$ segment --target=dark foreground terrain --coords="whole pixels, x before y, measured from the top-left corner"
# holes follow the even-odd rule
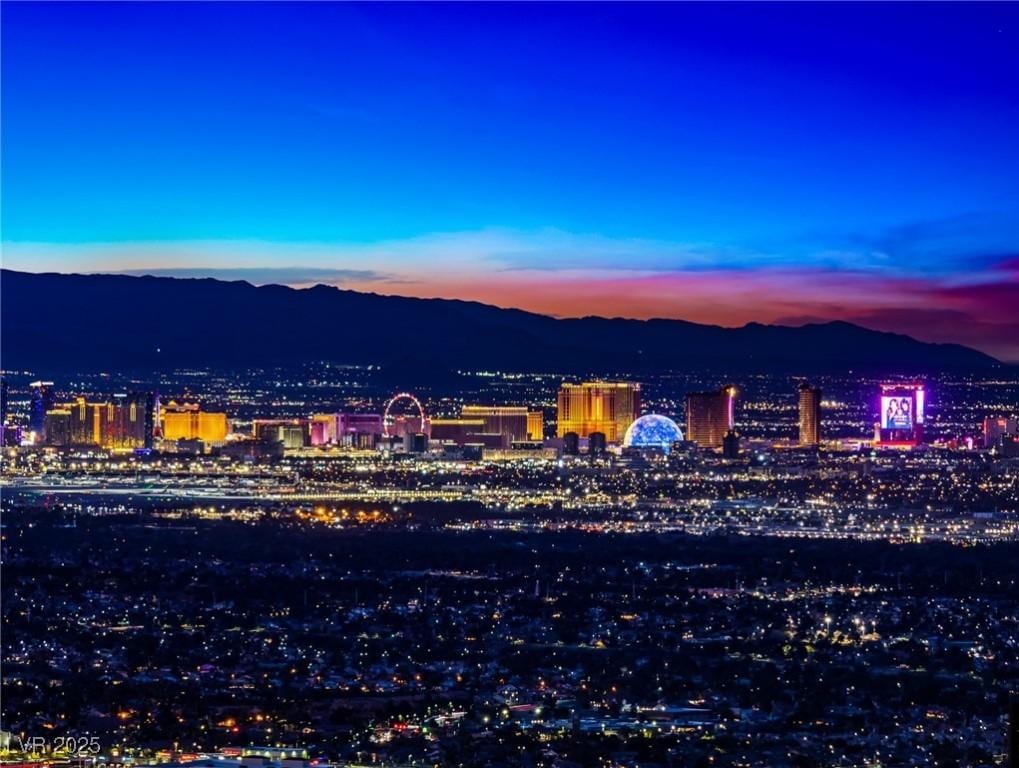
[[[879,759],[882,765],[992,765],[1001,760],[1009,690],[1019,686],[1019,548],[1012,544],[970,547],[715,537],[458,531],[397,521],[340,530],[277,515],[252,522],[130,516],[68,517],[39,509],[6,513],[3,531],[3,728],[20,734],[97,734],[105,748],[143,754],[156,748],[203,749],[258,743],[303,745],[324,758],[471,765],[854,765]]]

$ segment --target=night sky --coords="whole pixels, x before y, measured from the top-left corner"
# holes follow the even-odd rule
[[[129,271],[308,285],[320,282],[383,293],[475,299],[563,316],[673,317],[729,325],[843,319],[928,340],[964,342],[1012,361],[1019,357],[1019,4],[485,4],[3,3],[2,265],[32,271]]]

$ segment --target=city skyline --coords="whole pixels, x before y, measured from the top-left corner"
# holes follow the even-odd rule
[[[471,299],[561,316],[667,317],[727,325],[845,320],[926,340],[964,343],[1010,361],[1019,359],[1014,305],[1019,296],[1019,206],[1016,55],[1019,13],[1009,5],[837,6],[577,6],[166,4],[4,5],[4,267],[34,271],[104,271],[215,277],[302,286],[320,282],[388,294]]]
[[[289,759],[265,768],[357,768],[368,751],[379,765],[639,766],[653,764],[776,765],[1004,765],[1019,746],[1009,735],[1019,713],[1002,706],[1019,681],[1015,637],[1019,378],[1006,370],[934,373],[921,382],[833,372],[813,378],[757,372],[718,389],[719,377],[696,369],[609,382],[568,380],[558,375],[462,371],[455,381],[395,390],[376,367],[321,363],[225,371],[188,368],[147,374],[80,373],[42,382],[12,371],[3,376],[4,631],[4,673],[5,757],[53,768],[67,764],[55,742],[19,736],[45,717],[59,735],[87,730],[96,761],[117,768],[250,768],[252,756]]]
[[[1019,3],[641,2],[59,2],[0,0],[2,142],[0,240],[0,768],[660,768],[1012,766],[1019,758],[1019,202]]]

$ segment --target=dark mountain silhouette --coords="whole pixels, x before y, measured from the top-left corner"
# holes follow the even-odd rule
[[[313,361],[379,364],[396,370],[447,371],[454,368],[596,373],[686,370],[695,367],[752,370],[868,370],[909,373],[954,368],[988,368],[999,364],[992,357],[960,345],[923,343],[902,335],[878,332],[841,322],[788,327],[752,323],[738,329],[674,320],[562,319],[464,301],[393,297],[320,286],[301,290],[275,285],[256,287],[245,282],[114,275],[36,274],[4,270],[0,276],[3,367],[59,372],[144,369],[186,366],[245,367]]]

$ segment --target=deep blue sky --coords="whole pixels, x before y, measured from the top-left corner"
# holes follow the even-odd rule
[[[640,314],[641,303],[652,301],[655,313],[707,319],[695,299],[669,304],[667,295],[633,289],[625,279],[661,277],[660,286],[707,291],[702,272],[765,279],[770,293],[783,292],[775,270],[831,270],[898,282],[937,276],[936,291],[977,282],[1014,283],[1019,233],[1019,4],[485,4],[3,3],[3,235],[6,265],[20,268],[192,270],[199,267],[280,269],[279,278],[301,284],[300,267],[336,269],[338,281],[360,273],[365,285],[424,295],[464,294],[502,303],[528,304],[527,274],[544,269],[576,282],[585,301],[605,301],[608,294],[581,290],[599,280],[619,287],[619,314]],[[757,315],[852,316],[887,310],[894,300],[865,307],[854,297],[761,308]],[[939,299],[924,295],[917,309],[935,309]],[[728,310],[720,322],[750,319]]]

